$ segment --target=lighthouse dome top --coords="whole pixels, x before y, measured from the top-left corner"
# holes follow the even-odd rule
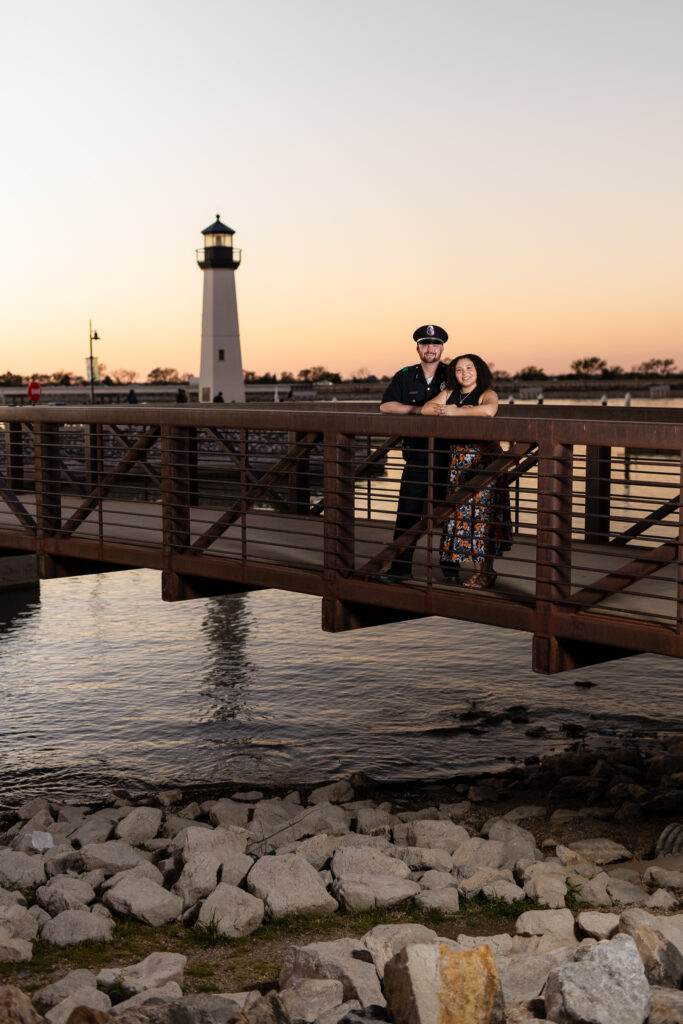
[[[233,235],[236,233],[232,229],[221,222],[220,218],[220,214],[217,213],[215,222],[203,230],[201,234],[206,235],[222,234]]]

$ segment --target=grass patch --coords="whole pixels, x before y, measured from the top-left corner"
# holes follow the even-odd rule
[[[265,992],[276,984],[287,948],[291,945],[300,945],[346,937],[358,938],[380,924],[419,923],[431,928],[444,938],[456,938],[458,934],[483,935],[508,932],[520,913],[540,906],[527,899],[510,904],[500,898],[490,899],[480,896],[462,901],[459,912],[451,915],[434,909],[424,913],[414,906],[312,915],[297,915],[263,924],[250,936],[234,939],[219,935],[215,923],[204,929],[187,926],[179,922],[154,928],[127,917],[117,919],[112,943],[88,942],[63,948],[41,941],[35,943],[33,961],[21,964],[0,964],[0,983],[15,984],[28,991],[56,981],[70,970],[85,967],[97,972],[103,968],[117,969],[138,962],[155,951],[183,953],[188,959],[182,989],[186,993],[258,989]]]

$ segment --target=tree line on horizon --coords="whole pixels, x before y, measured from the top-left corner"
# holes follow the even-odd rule
[[[590,379],[647,378],[663,378],[680,375],[673,358],[651,358],[626,371],[620,366],[611,366],[601,357],[593,356],[575,360],[570,364],[572,372],[565,374],[548,374],[543,368],[532,365],[523,367],[514,374],[490,365],[495,379],[504,380]],[[284,371],[278,374],[268,372],[260,374],[246,369],[243,374],[245,383],[265,384],[318,383],[324,381],[334,384],[344,382],[373,383],[390,380],[388,375],[379,376],[370,373],[366,367],[361,367],[346,378],[339,373],[322,366],[313,366],[296,372]],[[99,383],[103,385],[166,384],[187,385],[191,375],[169,367],[156,367],[148,373],[145,381],[138,381],[136,371],[122,368],[108,373],[105,364],[99,363]],[[51,373],[19,374],[8,371],[0,375],[0,386],[10,387],[27,385],[31,380],[49,386],[83,386],[88,383],[85,377],[61,369]],[[447,364],[450,359],[446,358],[442,361]]]

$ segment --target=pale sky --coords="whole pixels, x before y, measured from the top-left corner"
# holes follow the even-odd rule
[[[84,371],[90,317],[101,338],[95,351],[110,370],[130,367],[141,376],[159,364],[198,373],[202,279],[193,254],[217,212],[233,229],[244,260],[236,275],[244,367],[258,372],[292,370],[319,364],[347,375],[363,367],[380,375],[413,361],[412,331],[422,323],[437,322],[451,334],[445,355],[472,350],[511,373],[528,364],[563,373],[574,358],[595,355],[626,368],[653,355],[683,361],[682,189],[683,3],[679,0],[122,0],[1,0],[0,7],[0,83],[3,95],[1,372]]]

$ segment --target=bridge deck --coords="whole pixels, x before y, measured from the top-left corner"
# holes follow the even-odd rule
[[[228,409],[6,409],[0,413],[0,549],[37,552],[42,577],[143,566],[162,571],[162,596],[175,600],[235,590],[274,587],[321,596],[323,628],[336,631],[430,614],[525,630],[534,634],[533,661],[537,671],[552,672],[645,651],[683,658],[683,519],[681,508],[683,413],[651,414],[591,408],[589,421],[580,410],[515,410],[490,421],[457,419],[457,436],[497,445],[497,455],[445,500],[431,495],[414,533],[419,537],[412,583],[383,585],[374,578],[414,539],[407,533],[393,542],[393,527],[402,461],[397,447],[405,419],[360,412]],[[513,548],[495,564],[499,580],[494,591],[475,591],[443,584],[437,563],[442,520],[489,483],[502,481],[512,496]],[[417,417],[409,423],[412,436],[425,439],[430,451],[453,437],[454,421]]]

